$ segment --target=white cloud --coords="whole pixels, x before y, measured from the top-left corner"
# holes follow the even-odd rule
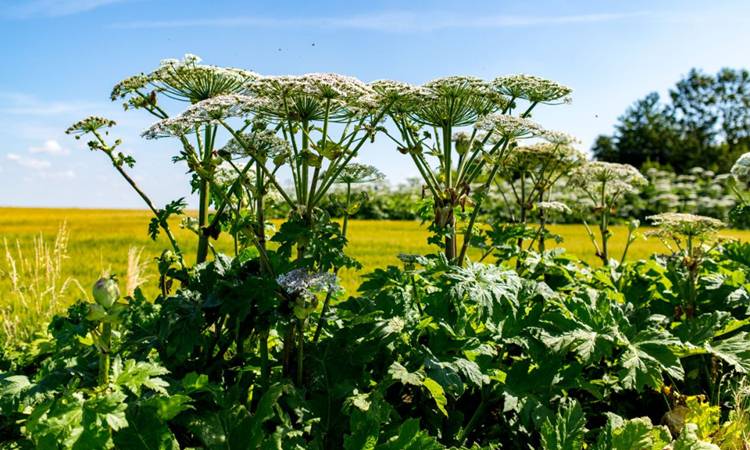
[[[0,114],[31,116],[54,116],[64,114],[82,113],[97,106],[96,104],[87,102],[73,101],[66,102],[62,101],[47,101],[41,100],[34,96],[16,92],[0,92]]]
[[[61,146],[57,140],[51,139],[47,139],[42,146],[32,146],[28,149],[30,153],[42,153],[52,155],[66,155],[70,153],[68,149]]]
[[[467,28],[502,28],[608,22],[647,15],[647,12],[569,15],[563,16],[536,16],[480,15],[464,16],[446,12],[422,13],[401,11],[403,12],[382,12],[363,15],[331,17],[281,18],[247,17],[229,17],[201,19],[138,21],[118,23],[111,25],[116,28],[138,29],[143,28],[219,28],[242,27],[350,29],[387,32],[426,32],[446,29]]]
[[[7,6],[2,10],[2,14],[10,17],[19,18],[42,17],[54,17],[65,16],[90,11],[105,6],[131,0],[32,0],[30,1],[19,1]]]
[[[8,160],[14,162],[20,166],[36,171],[40,171],[51,168],[51,163],[46,160],[22,156],[14,153],[9,153],[6,157]]]

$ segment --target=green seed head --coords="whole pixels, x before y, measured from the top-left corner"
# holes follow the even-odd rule
[[[118,287],[116,279],[112,277],[107,278],[103,277],[98,280],[94,285],[93,290],[93,296],[96,302],[105,309],[108,309],[116,302],[120,295],[119,287]]]

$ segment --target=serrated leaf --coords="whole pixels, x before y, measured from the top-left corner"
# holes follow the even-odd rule
[[[542,426],[541,433],[541,440],[542,448],[546,450],[579,450],[583,447],[586,421],[581,406],[577,401],[561,408],[552,421],[548,417]]]

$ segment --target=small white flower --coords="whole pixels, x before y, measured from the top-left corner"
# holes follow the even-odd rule
[[[571,209],[563,203],[555,201],[546,201],[544,202],[536,202],[535,207],[540,210],[556,212],[564,214],[568,214],[571,213]]]

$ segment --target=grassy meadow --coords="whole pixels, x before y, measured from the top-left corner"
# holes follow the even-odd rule
[[[88,295],[89,288],[101,273],[108,271],[123,276],[135,262],[128,252],[133,247],[141,251],[140,262],[146,264],[144,289],[149,297],[156,294],[156,278],[153,260],[168,244],[162,236],[155,242],[148,238],[146,231],[150,216],[148,211],[129,210],[0,208],[0,251],[0,326],[0,336],[13,333],[13,327],[22,326],[21,320],[41,322],[51,313],[59,310],[82,295]],[[342,284],[351,293],[356,287],[361,274],[375,268],[398,263],[397,254],[402,253],[428,253],[432,248],[426,243],[427,235],[426,228],[415,221],[351,221],[348,251],[363,264],[361,272],[349,271],[341,274]],[[598,264],[584,227],[580,225],[559,225],[551,227],[552,231],[564,237],[563,246],[571,253],[593,264]],[[629,258],[645,258],[655,252],[663,251],[662,243],[655,239],[640,239],[632,245]],[[622,251],[627,233],[624,226],[614,227],[614,236],[611,242],[612,254],[617,256]],[[182,229],[174,223],[175,235],[186,251],[193,251],[187,243],[196,241],[190,232]],[[746,240],[750,239],[750,231],[725,230],[723,236]],[[217,251],[231,253],[231,243],[220,239],[215,245]],[[59,251],[55,251],[55,239],[64,224],[67,234],[67,242],[57,242]],[[18,282],[26,285],[26,292],[21,295],[13,287],[13,273],[18,274]],[[28,283],[29,278],[37,278],[36,283]]]

